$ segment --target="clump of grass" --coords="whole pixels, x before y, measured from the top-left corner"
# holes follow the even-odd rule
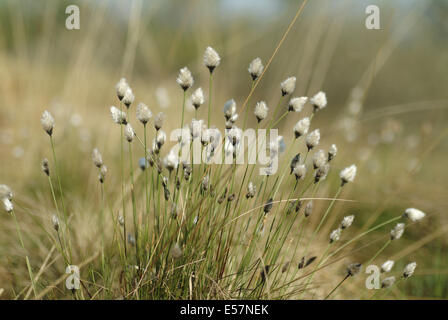
[[[98,257],[84,267],[82,289],[72,292],[73,298],[178,299],[220,299],[299,298],[312,296],[315,276],[332,264],[343,266],[339,253],[371,232],[406,217],[414,224],[426,216],[422,211],[412,208],[391,219],[355,235],[346,232],[356,217],[347,214],[330,234],[328,220],[336,203],[348,200],[340,197],[350,184],[354,184],[358,169],[354,164],[338,170],[337,145],[315,151],[321,143],[321,128],[312,128],[314,117],[328,106],[326,95],[322,90],[312,97],[294,97],[296,78],[292,76],[281,82],[278,101],[271,115],[265,100],[254,105],[256,128],[272,131],[285,115],[298,118],[287,147],[283,135],[268,142],[269,164],[265,175],[255,175],[257,164],[239,164],[237,160],[240,153],[254,147],[243,144],[242,130],[237,126],[238,108],[235,99],[230,99],[223,105],[224,119],[217,126],[226,128],[224,136],[216,135],[211,120],[211,114],[220,108],[217,102],[212,101],[212,75],[219,76],[217,67],[222,58],[209,46],[204,53],[204,64],[209,72],[208,109],[203,111],[199,107],[206,102],[202,89],[196,88],[191,96],[196,117],[186,126],[185,109],[186,92],[194,85],[193,73],[186,67],[181,69],[176,80],[182,90],[182,104],[179,108],[181,133],[173,148],[169,148],[164,128],[165,116],[162,112],[154,116],[154,130],[147,130],[153,117],[149,107],[142,102],[134,109],[135,96],[126,79],[122,78],[115,87],[120,108],[111,106],[112,119],[120,130],[120,165],[107,168],[103,160],[113,158],[95,148],[92,153],[93,163],[97,171],[100,190],[97,196],[97,219],[101,235]],[[73,256],[79,231],[71,227],[71,214],[65,205],[61,180],[71,179],[59,176],[55,145],[53,141],[55,119],[45,110],[41,120],[43,129],[49,135],[54,170],[50,170],[49,160],[43,159],[42,169],[48,179],[54,206],[48,220],[56,234],[52,239],[64,261],[64,266],[77,263]],[[331,298],[348,279],[361,272],[362,263],[353,263],[348,266],[346,273],[333,289],[320,297]],[[51,289],[41,287],[45,282],[41,275],[39,287],[34,278],[33,269],[26,254],[26,262],[35,296],[43,299]],[[5,209],[15,218],[11,190],[3,184],[0,189],[0,197]],[[401,237],[405,225],[400,223],[391,231],[391,238],[364,265],[373,262],[391,242]],[[265,67],[257,57],[248,68],[254,89],[254,81],[259,81]],[[108,189],[107,178],[120,176],[121,193]],[[387,289],[399,283],[393,276],[382,280],[382,288]],[[416,264],[408,264],[401,278],[408,278],[413,274]],[[201,158],[198,164],[193,160],[195,145],[199,147]],[[382,272],[390,272],[394,263],[389,261],[382,265]],[[327,177],[339,170],[339,183]],[[213,160],[231,156],[230,163],[220,163]],[[18,222],[17,229],[22,248],[26,250]],[[277,170],[272,169],[275,156],[280,160]],[[143,127],[143,135],[138,135],[138,121]],[[57,193],[52,185],[55,178],[59,189]],[[169,119],[169,124],[178,123],[178,119]],[[97,287],[105,288],[91,295]],[[129,160],[124,160],[127,148]],[[207,121],[198,118],[206,115]],[[328,193],[336,188],[334,195]],[[262,142],[266,137],[257,137]]]

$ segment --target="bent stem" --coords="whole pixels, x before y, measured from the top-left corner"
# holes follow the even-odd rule
[[[348,273],[338,284],[324,299],[325,300],[327,300],[339,287],[343,284],[345,280],[349,278],[350,276]]]

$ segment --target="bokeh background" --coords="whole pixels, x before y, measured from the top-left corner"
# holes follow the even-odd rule
[[[56,143],[61,159],[64,188],[68,199],[83,218],[84,226],[80,221],[79,248],[85,247],[86,257],[97,235],[89,229],[89,203],[96,188],[96,174],[90,162],[90,151],[98,145],[112,162],[120,156],[108,108],[116,102],[114,85],[122,77],[126,77],[133,88],[137,102],[144,101],[154,112],[163,111],[168,115],[167,130],[178,125],[182,95],[175,81],[179,69],[187,65],[195,77],[195,85],[207,88],[208,71],[202,64],[203,51],[210,45],[220,53],[222,61],[214,77],[214,122],[223,125],[221,107],[227,99],[234,98],[240,107],[250,91],[249,62],[257,56],[267,63],[302,1],[236,0],[67,1],[1,0],[0,5],[0,181],[13,188],[16,198],[27,208],[21,216],[27,244],[33,248],[32,264],[38,268],[48,251],[48,237],[45,233],[51,202],[45,180],[40,171],[40,160],[50,152],[46,135],[41,130],[39,120],[43,110],[48,109],[56,117]],[[321,128],[323,147],[335,142],[339,148],[339,166],[352,161],[359,164],[359,173],[356,183],[351,188],[350,198],[358,201],[353,204],[337,205],[338,211],[357,214],[357,227],[361,230],[391,217],[408,207],[418,207],[429,214],[426,222],[407,229],[402,243],[390,246],[382,256],[399,260],[399,267],[414,259],[419,265],[415,278],[392,291],[393,298],[448,298],[447,210],[448,206],[448,115],[448,3],[443,0],[367,0],[312,0],[307,3],[250,100],[250,109],[258,100],[265,100],[273,108],[279,93],[279,83],[289,76],[297,76],[296,94],[310,96],[321,90],[327,93],[329,106],[315,118],[314,126]],[[4,289],[3,297],[13,297],[26,279],[26,270],[18,265],[18,257],[21,253],[12,220],[2,211],[0,215],[0,288]],[[365,26],[365,7],[374,3],[380,8],[381,30],[368,30]],[[65,9],[71,3],[80,7],[81,30],[67,30]],[[278,127],[289,140],[296,118],[287,117]],[[340,298],[350,298],[357,286],[341,289]],[[47,279],[58,278],[58,271],[49,269]],[[353,254],[362,259],[363,250]],[[388,228],[377,231],[380,237]]]

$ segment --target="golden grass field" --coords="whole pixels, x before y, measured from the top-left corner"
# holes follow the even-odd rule
[[[348,244],[351,239],[403,213],[408,208],[418,208],[427,214],[423,221],[407,223],[403,238],[392,241],[371,263],[380,265],[388,259],[396,262],[392,274],[398,278],[407,262],[418,262],[414,275],[377,295],[365,288],[366,270],[342,284],[330,299],[444,299],[448,297],[447,220],[448,103],[447,6],[443,1],[374,1],[381,9],[381,30],[367,30],[364,25],[366,1],[262,1],[259,9],[255,0],[234,8],[236,1],[49,1],[13,0],[0,2],[0,183],[11,187],[18,228],[11,214],[0,208],[0,299],[198,299],[265,298],[278,299],[324,299],[344,276],[348,263],[369,261],[387,241],[394,224],[387,224]],[[240,117],[236,124],[241,127],[246,103],[250,127],[258,125],[252,111],[257,101],[264,100],[273,111],[280,94],[280,83],[291,75],[297,77],[294,95],[311,97],[320,90],[327,94],[328,106],[315,114],[311,127],[320,129],[321,139],[318,149],[328,150],[332,143],[339,147],[326,181],[302,196],[315,198],[312,216],[305,220],[284,215],[289,205],[279,202],[267,216],[263,235],[241,233],[242,224],[233,224],[229,216],[265,206],[268,196],[246,201],[245,165],[224,168],[216,180],[216,197],[202,202],[200,193],[181,188],[178,205],[184,208],[183,214],[206,213],[231,228],[214,232],[207,224],[193,234],[194,244],[181,240],[182,258],[174,259],[170,232],[183,239],[175,224],[166,223],[167,234],[152,233],[153,219],[145,226],[145,173],[139,169],[138,160],[146,153],[133,141],[134,194],[131,190],[126,142],[124,170],[121,165],[120,127],[111,120],[109,107],[119,105],[114,85],[125,76],[136,97],[127,117],[140,137],[145,133],[135,117],[137,102],[146,102],[154,115],[162,111],[167,115],[163,128],[167,133],[180,126],[183,94],[176,81],[179,69],[187,65],[195,80],[193,88],[203,87],[207,102],[199,109],[198,118],[207,119],[209,71],[203,64],[203,53],[209,45],[221,55],[221,63],[213,73],[212,122],[219,128],[225,127],[222,109],[226,100],[235,99]],[[76,294],[64,288],[66,259],[50,219],[56,210],[47,178],[41,170],[41,159],[47,157],[53,173],[54,163],[48,135],[42,130],[40,119],[45,109],[56,119],[53,137],[68,221],[69,239],[67,246],[72,264],[80,266],[83,287]],[[136,263],[131,253],[122,251],[126,242],[116,218],[122,213],[120,167],[125,173],[126,223],[134,233],[132,196],[136,196],[137,221],[141,228],[141,256],[155,269],[141,274],[146,264],[138,259],[140,271],[127,270]],[[317,262],[302,270],[297,269],[305,243],[311,239],[308,252],[319,260],[327,248],[329,234],[347,215],[355,215],[354,223],[328,253],[344,246],[327,265],[316,271]],[[276,125],[287,146],[279,173],[289,165],[290,159],[296,152],[307,153],[303,142],[295,143],[292,129],[297,121],[313,112],[309,103],[300,114],[290,113]],[[339,188],[339,171],[354,163],[358,167],[356,179],[342,188],[339,199],[351,201],[336,201],[315,239],[312,234]],[[78,31],[65,29],[65,6],[74,3],[80,7],[81,26]],[[102,189],[90,153],[98,147],[109,170]],[[256,56],[262,59],[266,69],[253,91],[247,67]],[[153,200],[161,199],[162,205],[151,207],[150,214],[170,217],[161,186],[150,185]],[[222,184],[235,186],[237,200],[215,208]],[[291,196],[295,180],[287,174],[273,200],[279,201]],[[283,240],[279,238],[262,248],[280,222],[292,227]],[[250,268],[254,262],[266,266],[271,258],[276,261],[272,279]],[[255,178],[268,193],[276,188],[275,179]],[[249,269],[248,274],[234,275],[249,246],[251,256],[241,265]],[[195,116],[187,100],[184,124]],[[278,270],[289,261],[292,267],[284,275]],[[51,174],[59,204],[61,199],[55,176]],[[214,238],[213,245],[206,246],[200,236]],[[148,142],[155,137],[151,121]],[[162,159],[170,149],[164,146],[161,152]],[[153,167],[150,178],[159,180]],[[19,227],[24,245],[18,239]],[[262,287],[248,290],[257,283]]]

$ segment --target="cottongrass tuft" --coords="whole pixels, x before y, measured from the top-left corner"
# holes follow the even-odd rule
[[[100,183],[104,183],[106,176],[108,170],[106,165],[103,164],[100,169],[99,175],[98,176],[98,180],[99,178]]]
[[[126,140],[130,143],[132,142],[135,135],[134,129],[132,127],[128,122],[125,127],[124,133]]]
[[[184,91],[188,90],[191,86],[192,87],[194,82],[193,77],[190,71],[187,67],[183,67],[185,68],[180,69],[180,71],[176,81],[181,87]]]
[[[334,144],[332,144],[329,149],[328,152],[328,159],[329,163],[332,159],[334,159],[336,155],[338,150],[337,151],[337,146]]]
[[[395,282],[396,278],[393,276],[389,277],[388,277],[384,279],[383,280],[381,283],[381,288],[388,288],[392,286]]]
[[[356,176],[357,170],[356,164],[355,166],[354,164],[350,166],[342,170],[341,169],[340,176],[342,182],[342,186],[349,182],[353,182]]]
[[[401,238],[404,232],[405,224],[403,223],[399,223],[390,231],[391,240],[397,240]]]
[[[310,103],[312,104],[314,108],[313,107],[314,112],[316,112],[326,107],[327,105],[327,100],[326,95],[324,92],[320,91],[310,99]]]
[[[130,89],[129,85],[125,92],[124,96],[122,100],[126,107],[129,108],[132,103],[133,103],[135,98],[131,88]]]
[[[305,217],[309,217],[312,213],[313,211],[313,202],[312,200],[308,202],[305,208],[304,213]]]
[[[347,271],[347,275],[352,277],[356,275],[361,271],[362,265],[361,263],[353,263],[349,265],[348,264]]]
[[[338,228],[334,230],[330,233],[330,243],[332,243],[338,241],[340,238],[342,229]]]
[[[234,99],[229,99],[231,100],[226,101],[224,105],[223,112],[226,120],[229,120],[233,118],[231,117],[234,117],[236,113],[236,103]]]
[[[161,112],[155,116],[154,122],[154,126],[157,132],[158,131],[163,127],[163,126],[165,119],[166,116],[165,113]]]
[[[120,110],[114,106],[111,106],[110,109],[111,114],[113,121],[117,124],[121,124],[126,125],[127,123],[127,118],[126,113]]]
[[[125,94],[128,87],[128,84],[125,78],[121,78],[117,84],[116,86],[116,90],[117,96],[120,101],[122,100]]]
[[[216,67],[220,64],[220,59],[221,61],[219,54],[210,46],[206,48],[204,55],[204,62],[205,66],[209,69],[210,73],[212,73]]]
[[[175,154],[172,149],[166,157],[165,157],[163,162],[164,166],[165,167],[171,172],[172,170],[177,169],[178,165],[178,158],[176,154]]]
[[[258,57],[251,61],[251,62],[249,65],[249,66],[248,70],[251,76],[253,81],[254,81],[259,77],[260,77],[263,72],[264,68],[264,67],[260,58],[259,59]]]
[[[136,114],[137,118],[142,124],[146,125],[152,116],[152,113],[147,105],[143,103],[139,103],[137,107]]]
[[[315,176],[314,182],[317,183],[321,181],[325,180],[328,174],[330,167],[328,163],[326,163],[326,164],[316,169],[314,178]]]
[[[97,148],[94,148],[92,152],[92,159],[95,166],[99,168],[103,165],[102,155],[101,154]]]
[[[344,217],[341,223],[341,229],[345,229],[351,226],[353,222],[355,217],[354,215],[352,215]]]
[[[281,88],[282,96],[284,96],[292,93],[295,89],[296,81],[296,77],[292,76],[294,77],[290,77],[283,81],[280,86]]]
[[[300,164],[295,166],[292,173],[295,175],[296,179],[296,180],[300,180],[304,178],[305,178],[307,171],[306,165],[302,164]]]
[[[388,260],[382,264],[381,268],[381,272],[383,273],[387,273],[391,271],[395,263],[393,260]]]
[[[191,97],[191,100],[192,104],[196,110],[203,104],[205,100],[202,88],[197,88],[193,93]]]
[[[42,161],[41,167],[43,172],[48,176],[50,175],[49,162],[47,158],[44,158]]]
[[[51,218],[53,227],[57,232],[59,229],[59,223],[60,225],[57,215],[53,214],[52,216],[52,220]]]
[[[293,129],[295,137],[296,138],[298,138],[308,133],[308,132],[310,125],[310,119],[307,117],[302,119],[297,122]]]
[[[270,198],[266,203],[264,206],[264,210],[263,208],[265,214],[268,214],[271,210],[273,206],[273,198]]]
[[[325,154],[324,150],[320,149],[314,154],[313,159],[313,165],[314,169],[317,169],[323,166],[327,163],[328,158],[326,152]]]
[[[426,214],[422,211],[418,209],[413,208],[409,208],[405,210],[404,216],[414,222],[418,221],[424,218]]]
[[[412,276],[413,275],[417,265],[416,262],[412,262],[405,266],[403,273],[403,277],[405,278],[408,278]]]
[[[319,129],[315,129],[315,130],[308,134],[306,138],[306,143],[308,150],[310,150],[317,146],[319,144],[320,138],[320,131]]]
[[[300,112],[302,111],[304,106],[308,100],[308,97],[295,97],[290,100],[288,106],[288,111]]]
[[[247,187],[247,191],[246,196],[247,199],[252,198],[255,196],[256,192],[256,186],[251,182],[250,181]]]
[[[267,117],[268,113],[268,107],[266,103],[267,102],[261,101],[259,103],[258,101],[255,107],[254,113],[258,121],[259,122],[260,122]]]
[[[45,110],[42,115],[41,120],[40,119],[42,127],[46,133],[50,136],[52,136],[55,124],[55,121],[51,114],[46,110]]]

